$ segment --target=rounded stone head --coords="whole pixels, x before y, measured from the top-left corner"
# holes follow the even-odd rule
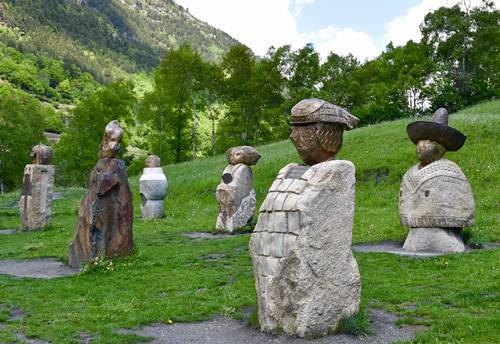
[[[242,164],[251,165],[255,165],[261,156],[259,152],[250,146],[237,146],[239,147],[234,147],[227,150],[226,155],[227,161],[232,165]]]
[[[109,122],[105,129],[103,140],[101,143],[99,154],[99,159],[104,158],[113,158],[116,156],[120,149],[121,142],[124,132],[117,120],[112,120],[114,121]]]
[[[320,99],[313,98],[303,100],[294,106],[291,112],[291,121],[292,128],[290,138],[294,144],[300,157],[306,164],[311,166],[328,160],[334,158],[342,146],[344,129],[351,130],[360,122],[358,118],[350,114],[345,110],[337,106]]]
[[[34,146],[31,153],[30,152],[30,157],[34,165],[35,164],[41,164],[46,165],[50,164],[53,154],[53,150],[51,147],[43,145],[38,145]]]
[[[156,168],[160,167],[160,159],[158,156],[154,155],[149,155],[145,162],[145,168]]]

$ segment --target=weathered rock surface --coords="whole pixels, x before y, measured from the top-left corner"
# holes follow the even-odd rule
[[[411,228],[402,248],[406,251],[413,252],[427,252],[450,253],[464,252],[465,246],[462,237],[462,232],[461,228],[427,228],[418,227],[414,228]]]
[[[399,206],[400,221],[402,226],[433,228],[460,228],[474,225],[475,211],[475,205],[472,190],[468,181],[458,165],[449,160],[443,158],[419,169],[419,163],[408,170],[404,176],[400,189]]]
[[[149,168],[143,168],[143,174],[139,180],[139,184],[141,199],[141,209],[142,219],[163,218],[164,206],[164,199],[168,192],[168,183],[161,167],[153,167]]]
[[[20,201],[20,229],[33,231],[50,225],[51,219],[51,208],[53,192],[55,169],[55,165],[26,164],[23,183],[22,194]]]
[[[250,242],[250,253],[253,261],[258,299],[259,317],[262,331],[273,330],[279,327],[289,334],[305,337],[311,335],[324,335],[336,328],[342,319],[353,315],[359,311],[361,291],[361,282],[357,263],[353,256],[351,249],[355,202],[355,167],[350,161],[328,161],[308,167],[296,164],[289,164],[280,171],[260,209],[258,221]]]
[[[99,160],[91,173],[89,184],[89,189],[83,199],[78,212],[78,222],[73,240],[69,247],[68,264],[73,267],[79,267],[82,263],[86,264],[98,257],[116,257],[132,253],[133,249],[133,212],[132,193],[129,185],[124,161],[110,158],[104,158]]]
[[[53,150],[51,147],[43,145],[38,145],[34,146],[31,153],[30,152],[30,157],[32,160],[33,164],[41,164],[46,165],[50,164],[53,154]]]
[[[219,212],[216,225],[216,229],[231,232],[238,228],[245,226],[253,217],[256,207],[256,197],[253,185],[253,174],[251,168],[247,165],[241,163],[236,165],[228,165],[224,170],[221,183],[216,190],[216,199],[219,205]]]
[[[239,146],[231,148],[226,151],[226,157],[229,164],[234,165],[240,164],[253,165],[257,163],[261,156],[259,152],[250,146]]]

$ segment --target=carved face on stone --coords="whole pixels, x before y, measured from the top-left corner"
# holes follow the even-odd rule
[[[160,159],[158,156],[154,155],[149,155],[145,162],[145,168],[155,168],[160,167]]]
[[[438,143],[430,140],[420,140],[417,144],[417,156],[420,162],[420,167],[424,167],[435,161],[440,160],[446,151],[445,147]]]
[[[255,165],[261,156],[253,147],[249,146],[237,146],[239,147],[234,147],[227,150],[226,155],[227,161],[228,159],[229,164],[233,165],[242,164],[251,165]]]
[[[342,146],[343,140],[343,129],[342,125],[334,123],[324,123],[321,122],[298,126],[292,126],[292,131],[290,137],[296,148],[300,157],[306,164],[311,166],[328,160],[334,158]]]
[[[102,142],[100,147],[99,158],[114,158],[120,150],[120,146],[121,142],[124,132],[117,120],[113,120],[106,127]]]

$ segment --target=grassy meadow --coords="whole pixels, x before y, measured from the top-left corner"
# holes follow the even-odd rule
[[[212,158],[162,167],[169,183],[169,193],[165,200],[165,219],[140,220],[139,176],[129,176],[134,198],[134,255],[121,259],[107,260],[86,269],[78,275],[47,280],[0,275],[0,342],[18,342],[17,333],[23,333],[27,338],[56,343],[77,343],[92,337],[92,343],[132,343],[151,340],[136,335],[115,333],[119,328],[132,328],[154,322],[189,322],[208,319],[218,314],[242,318],[241,307],[257,305],[253,269],[248,249],[250,233],[209,239],[194,239],[180,234],[184,232],[214,232],[218,208],[214,194],[226,164],[225,154]],[[359,265],[362,279],[362,309],[368,313],[370,307],[387,309],[400,316],[399,326],[420,326],[413,343],[500,343],[500,248],[421,259],[415,259],[384,253],[354,253]],[[405,126],[415,119],[404,119],[360,128],[344,133],[344,145],[337,158],[352,161],[356,167],[356,209],[353,236],[353,244],[391,240],[402,243],[409,229],[399,225],[398,210],[399,187],[405,171],[418,162],[414,145],[407,136]],[[464,237],[480,246],[483,242],[500,241],[500,185],[498,132],[500,127],[500,99],[450,115],[449,124],[468,136],[465,146],[457,152],[446,152],[445,158],[455,161],[469,179],[476,203],[476,226],[464,229]],[[85,189],[57,189],[66,198],[53,201],[51,226],[39,231],[0,235],[0,259],[17,259],[47,257],[57,257],[65,261],[76,224],[78,207]],[[256,148],[263,156],[253,170],[258,210],[278,171],[288,162],[301,162],[290,140]],[[19,209],[12,207],[20,197],[19,191],[0,196],[0,229],[17,229],[19,225]],[[21,318],[9,319],[14,308],[25,313]]]

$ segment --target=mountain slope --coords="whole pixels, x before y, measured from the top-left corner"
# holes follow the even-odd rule
[[[157,66],[166,50],[170,48],[176,48],[186,40],[207,60],[219,61],[224,53],[234,44],[239,43],[225,33],[195,18],[182,7],[169,0],[9,0],[4,2],[5,14],[3,24],[15,30],[17,37],[2,35],[1,40],[23,52],[55,58],[62,59],[68,69],[73,65],[82,71],[91,73],[99,82],[108,82],[123,73],[137,73],[144,70],[148,71]]]

